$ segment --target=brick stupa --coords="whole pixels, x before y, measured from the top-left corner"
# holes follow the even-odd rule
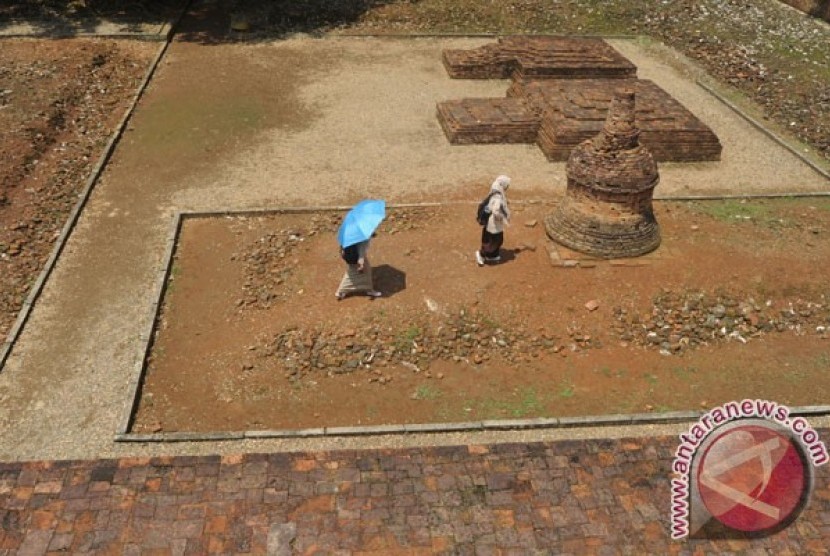
[[[635,126],[635,92],[627,88],[616,92],[611,104],[603,130],[595,137],[583,142],[573,149],[567,163],[567,189],[563,200],[554,212],[544,220],[548,237],[567,247],[592,256],[605,259],[640,256],[656,249],[660,243],[660,230],[653,213],[652,201],[653,191],[659,180],[657,165],[650,151],[639,143],[640,130]]]

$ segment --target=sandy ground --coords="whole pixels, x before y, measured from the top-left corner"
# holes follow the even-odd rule
[[[173,43],[93,194],[0,379],[0,459],[55,459],[179,453],[184,454],[367,447],[674,433],[686,426],[468,435],[416,436],[388,438],[161,445],[117,444],[112,441],[128,403],[128,384],[143,354],[142,336],[152,318],[151,305],[172,217],[176,211],[347,204],[365,196],[385,197],[389,202],[479,198],[495,174],[512,175],[516,197],[537,198],[559,195],[565,189],[564,164],[549,164],[534,145],[449,146],[435,118],[435,103],[443,99],[504,95],[506,81],[450,81],[440,62],[440,49],[476,46],[483,41],[455,39],[298,39],[257,45],[221,46]],[[828,190],[828,182],[718,102],[676,68],[629,42],[613,41],[640,69],[640,76],[656,81],[714,129],[724,145],[723,162],[689,165],[663,164],[657,196]]]

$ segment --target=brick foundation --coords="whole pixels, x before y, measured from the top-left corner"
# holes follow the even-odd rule
[[[571,249],[600,258],[638,257],[655,249],[660,245],[660,230],[653,213],[652,202],[653,190],[659,182],[657,166],[649,150],[639,143],[640,132],[635,123],[635,91],[630,89],[617,92],[611,104],[604,127],[598,135],[574,148],[567,164],[568,183],[564,200],[544,221],[548,237]]]
[[[720,160],[722,146],[713,131],[652,81],[635,79],[636,67],[599,39],[570,39],[547,37],[510,37],[493,44],[470,50],[448,50],[443,53],[444,64],[452,77],[483,78],[513,78],[505,98],[478,98],[445,101],[437,104],[437,117],[449,141],[454,144],[493,143],[537,143],[550,161],[565,161],[576,145],[601,131],[615,90],[623,86],[633,89],[638,97],[636,124],[642,132],[641,141],[649,149],[656,160],[684,162]]]

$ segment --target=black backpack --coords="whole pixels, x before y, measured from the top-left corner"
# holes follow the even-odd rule
[[[351,264],[357,264],[359,260],[358,244],[354,244],[344,248],[341,247],[340,252],[342,258],[346,263]]]
[[[489,203],[493,195],[499,194],[494,191],[487,195],[487,197],[480,202],[477,209],[476,219],[478,224],[483,226],[487,224],[491,211],[490,213]]]

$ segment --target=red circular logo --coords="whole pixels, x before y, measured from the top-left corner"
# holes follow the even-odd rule
[[[758,532],[778,526],[794,516],[803,507],[810,484],[809,468],[801,449],[788,434],[771,425],[761,424],[739,424],[717,435],[702,455],[697,471],[697,483],[701,499],[709,513],[724,525],[743,532]]]

